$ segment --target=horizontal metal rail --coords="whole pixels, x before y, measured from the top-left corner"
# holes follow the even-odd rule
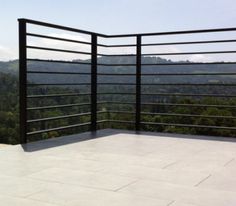
[[[27,135],[30,136],[40,134],[47,133],[53,131],[57,131],[69,129],[81,127],[85,126],[89,126],[92,124],[89,122],[85,122],[87,123],[82,123],[76,124],[65,126],[54,128],[47,129],[43,130],[34,131],[32,132],[28,132]],[[100,120],[102,121],[97,121],[98,125],[100,123],[105,123],[108,121]]]
[[[87,116],[92,114],[89,112],[87,113],[83,113],[77,114],[67,115],[52,117],[38,119],[28,120],[27,123],[34,123],[47,121],[56,120],[70,118],[74,117]]]
[[[219,108],[232,109],[236,109],[236,105],[217,105],[199,104],[187,104],[169,103],[141,103],[141,105],[146,106],[164,106],[181,107],[206,107]],[[91,104],[89,103],[80,103],[76,104],[72,104],[60,105],[51,106],[35,107],[28,108],[26,109],[30,111],[37,110],[53,109],[69,107],[82,106],[88,106]],[[135,103],[136,102],[128,102],[110,101],[104,101],[100,102],[97,102],[97,104],[118,104],[133,105],[134,107]]]
[[[169,107],[167,106],[180,107],[202,107],[217,108],[232,109],[236,109],[236,105],[216,105],[200,104],[186,104],[170,103],[143,103],[145,102],[141,103],[141,105],[146,106],[165,106]],[[128,105],[135,105],[135,102],[128,102],[112,101],[103,101],[105,102],[100,102],[100,104],[119,104],[123,105],[121,104]]]
[[[97,85],[113,85],[126,86],[134,86],[137,84],[135,83],[115,83],[117,82],[111,83],[106,83],[102,82],[104,83],[97,83]]]
[[[91,85],[91,83],[34,83],[32,84],[28,83],[27,86],[32,86],[30,87],[37,86],[68,86],[72,85],[77,86],[75,85],[86,86]]]
[[[48,129],[35,131],[33,132],[28,132],[27,134],[28,136],[33,135],[39,134],[46,133],[54,131],[58,131],[68,129],[80,127],[84,126],[88,126],[92,123],[88,122],[86,123],[74,124],[72,125],[60,127]]]
[[[202,118],[208,118],[223,119],[236,119],[236,117],[234,116],[224,116],[208,115],[203,115],[187,114],[171,113],[159,113],[145,112],[141,112],[141,115],[152,115],[167,116],[183,117],[188,117],[193,118],[191,117]]]
[[[177,62],[179,63],[160,63],[144,64],[143,62],[142,66],[174,66],[195,65],[213,65],[222,64],[227,65],[227,64],[231,65],[232,64],[236,64],[236,62],[201,62],[183,63]],[[57,63],[74,64],[80,64],[91,65],[91,63],[90,62],[86,62],[70,61],[55,60],[39,59],[35,59],[29,58],[26,60],[31,61],[44,62],[53,63]],[[96,65],[101,66],[135,66],[135,64],[105,64],[99,63]]]
[[[109,92],[99,92],[101,93],[97,93],[97,95],[136,95],[136,93],[122,92],[118,92],[114,93],[113,91],[113,93]]]
[[[175,62],[171,63],[143,63],[140,65],[145,66],[177,66],[198,65],[222,65],[220,64],[229,65],[236,64],[236,62],[181,62],[183,63],[179,62]],[[121,66],[133,66],[133,67],[137,65],[135,64],[115,64],[101,63],[96,64],[99,66],[111,66],[109,67],[114,66],[118,67]]]
[[[90,35],[94,34],[102,37],[107,37],[107,35],[87,31],[74,28],[63,26],[55,24],[48,23],[40,21],[30,20],[32,19],[29,19],[21,18],[17,20],[22,21],[23,21],[27,23],[41,26],[54,28],[57,29],[64,30],[72,32],[81,33]]]
[[[101,37],[107,38],[111,38],[130,37],[135,37],[139,35],[144,36],[157,36],[170,35],[189,34],[205,33],[220,32],[225,32],[236,31],[236,28],[232,27],[233,28],[224,28],[210,29],[192,30],[181,31],[163,32],[158,32],[146,33],[142,33],[136,34],[138,33],[130,34],[125,34],[111,35],[107,35],[99,33],[91,32],[74,28],[49,23],[38,21],[33,20],[29,19],[21,18],[20,21],[23,21],[27,23],[41,26],[54,28],[57,29],[65,30],[73,32],[82,33],[90,35],[94,34]]]
[[[150,115],[167,116],[184,117],[188,117],[193,118],[191,117],[200,118],[207,118],[224,119],[236,119],[236,117],[234,116],[225,116],[209,115],[202,115],[188,114],[172,113],[161,113],[145,112],[141,112],[141,115]],[[105,111],[101,111],[98,113],[102,113],[119,114],[129,114],[134,115],[135,113],[135,111],[131,112],[132,111],[120,111],[109,110]]]
[[[166,126],[172,126],[183,127],[200,128],[216,129],[231,130],[236,130],[236,127],[227,127],[217,126],[199,125],[195,125],[183,124],[165,123],[147,122],[140,122],[141,124],[146,125],[161,126],[159,125]],[[90,125],[90,123],[84,123],[82,124],[72,125],[64,127],[54,128],[52,129],[42,130],[34,132],[26,133],[29,135],[39,134],[42,133],[59,130],[62,130],[70,128],[78,127],[83,126]],[[118,120],[114,120],[108,119],[110,120],[103,120],[96,122],[99,123],[122,123],[131,124],[135,124],[135,122],[133,121]]]
[[[225,43],[232,43],[236,42],[235,38],[230,40],[222,40],[206,41],[197,41],[181,42],[167,42],[153,43],[149,43],[141,44],[141,46],[161,46],[174,45],[178,45],[195,44],[208,44]],[[98,44],[98,46],[111,48],[118,47],[134,47],[137,45],[133,44],[129,44],[113,45],[108,45]]]
[[[107,122],[112,123],[122,123],[131,124],[135,124],[135,121],[131,121],[119,120],[114,120],[110,119],[108,120],[107,121]]]
[[[134,37],[140,35],[144,37],[145,36],[159,36],[172,35],[189,34],[195,34],[206,33],[225,32],[236,31],[236,28],[220,28],[216,29],[210,29],[192,30],[180,31],[162,32],[145,33],[133,34],[128,34],[110,35],[106,36],[109,38],[113,38],[130,37]]]
[[[200,125],[183,124],[169,123],[164,123],[148,122],[141,122],[141,124],[146,125],[161,126],[159,125],[166,126],[171,126],[184,127],[199,128],[216,129],[231,130],[236,130],[236,127],[228,127],[216,126]]]
[[[221,54],[232,53],[236,53],[236,51],[208,51],[204,52],[187,52],[171,53],[152,53],[142,54],[142,56],[158,56],[173,55],[189,55],[204,54]]]
[[[229,75],[236,75],[236,72],[220,72],[212,73],[214,72],[208,73],[201,72],[197,72],[195,73],[145,73],[141,75],[144,76],[152,76],[156,75],[161,76],[188,76],[203,75],[223,75],[221,76],[226,75],[224,76]]]
[[[68,50],[59,49],[51,48],[44,47],[32,46],[27,46],[28,49],[33,49],[42,50],[53,51],[58,52],[73,53],[87,55],[91,55],[91,53],[87,52],[78,51]]]
[[[205,54],[221,54],[232,53],[236,53],[236,51],[204,51],[200,52],[186,52],[170,53],[172,52],[168,53],[149,53],[141,54],[141,56],[161,56],[178,55],[188,55]],[[129,57],[136,56],[136,54],[98,54],[98,56],[107,57],[120,57],[118,56],[123,57],[121,56]]]
[[[165,106],[169,107],[167,106],[180,107],[202,107],[217,108],[232,109],[236,109],[236,105],[216,105],[200,104],[188,104],[172,103],[141,103],[141,105],[146,106]]]
[[[81,113],[77,114],[65,115],[53,117],[50,117],[38,119],[28,120],[27,123],[34,123],[48,121],[63,119],[71,118],[76,117],[87,116],[91,115],[91,112],[86,112],[88,113]],[[105,113],[107,112],[105,111],[97,111],[98,114]]]
[[[229,98],[232,97],[232,98],[236,97],[236,94],[234,95],[217,94],[192,94],[188,93],[190,94],[184,93],[143,93],[140,95],[155,96],[157,95],[162,96],[189,96],[204,97],[225,97]]]
[[[236,117],[234,116],[224,116],[208,115],[203,115],[187,114],[171,113],[159,113],[145,112],[141,112],[141,115],[153,115],[164,116],[168,116],[185,117],[191,117],[204,118],[208,118],[225,119],[236,119]],[[135,113],[136,112],[124,111],[118,111],[108,110],[105,112],[109,113],[118,114],[130,114],[134,115]]]
[[[98,63],[97,66],[110,66],[108,67],[113,66],[133,66],[133,67],[137,65],[135,64],[114,64],[102,63]]]
[[[135,111],[117,111],[111,110],[107,110],[107,113],[111,113],[112,115],[112,113],[117,114],[130,114],[134,115],[135,113]]]
[[[236,83],[226,83],[228,84],[224,83],[152,83],[154,84],[148,83],[143,83],[140,85],[145,86],[236,86]]]
[[[36,107],[32,107],[26,109],[29,111],[40,110],[55,109],[61,108],[74,107],[89,106],[91,106],[91,103],[79,103],[77,104],[70,104],[60,105],[48,106]],[[104,104],[107,102],[97,102],[97,104]]]
[[[29,98],[43,98],[58,97],[63,97],[68,96],[66,97],[71,96],[84,96],[91,95],[91,93],[67,93],[65,94],[55,94],[41,95],[31,95],[26,97]]]
[[[103,57],[134,57],[137,55],[135,54],[103,54],[99,53],[96,55]]]
[[[197,41],[181,42],[168,42],[164,43],[166,42],[162,43],[152,43],[142,44],[142,46],[159,46],[174,45],[179,45],[194,44],[205,44],[220,43],[231,43],[236,42],[236,40],[234,39],[230,39],[232,40],[222,40],[206,41]]]
[[[123,104],[134,105],[137,103],[133,102],[127,102],[113,101],[106,101],[99,104]]]
[[[147,64],[143,63],[142,66],[181,66],[196,65],[222,65],[220,64],[229,65],[236,64],[236,62],[175,62],[171,63],[149,63]]]
[[[91,45],[91,43],[89,42],[75,40],[63,38],[55,37],[54,36],[42,35],[31,33],[26,33],[27,36],[29,36],[43,38],[55,40],[70,42],[75,43],[84,44]]]
[[[99,75],[102,76],[134,76],[137,74],[131,73],[97,73],[98,77]]]
[[[121,45],[115,44],[106,45],[108,44],[104,45],[105,44],[98,44],[98,46],[103,47],[109,48],[120,47],[136,47],[136,44],[119,44]]]
[[[36,107],[32,107],[26,109],[29,111],[41,110],[54,109],[63,108],[74,107],[89,106],[92,104],[90,103],[79,103],[77,104],[72,104],[58,105],[48,106]]]
[[[43,62],[52,63],[57,63],[72,64],[78,64],[91,65],[91,63],[89,62],[85,62],[71,61],[56,60],[38,59],[28,58],[27,61]]]
[[[62,74],[77,75],[91,75],[91,73],[87,73],[75,72],[61,72],[47,71],[27,71],[27,73],[38,74]]]

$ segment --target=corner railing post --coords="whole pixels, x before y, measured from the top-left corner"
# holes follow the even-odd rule
[[[135,128],[138,132],[140,129],[140,125],[141,107],[141,37],[142,39],[141,35],[137,35],[136,40],[137,40],[136,47],[136,113]]]
[[[26,36],[26,21],[23,19],[19,19],[19,67],[19,86],[20,90],[19,90],[20,110],[20,143],[23,144],[27,143],[27,61]]]
[[[92,42],[91,51],[92,55],[91,62],[91,131],[96,131],[97,129],[97,36],[96,34],[92,34]]]

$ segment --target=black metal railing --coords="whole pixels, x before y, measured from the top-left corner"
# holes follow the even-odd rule
[[[235,81],[236,73],[234,57],[230,57],[227,61],[223,60],[197,61],[187,59],[167,60],[167,57],[174,57],[196,55],[220,55],[226,59],[231,55],[236,54],[233,48],[229,50],[227,45],[234,46],[236,39],[226,39],[224,35],[236,32],[236,28],[213,29],[136,34],[114,35],[107,35],[26,19],[19,19],[19,49],[20,83],[20,113],[21,143],[26,143],[31,136],[43,135],[52,132],[84,127],[90,131],[95,131],[100,128],[98,124],[105,124],[105,127],[117,127],[114,125],[132,125],[130,129],[141,130],[154,130],[163,127],[167,127],[172,131],[173,127],[236,131],[236,102]],[[41,34],[37,29],[35,33],[28,31],[28,26],[33,26],[64,31],[87,36],[88,41],[63,37],[55,35]],[[29,57],[29,51],[53,52],[86,56],[85,60],[68,60],[39,58],[37,52],[35,57]],[[47,44],[46,46],[38,45],[31,45],[27,38],[33,38],[66,43],[78,44],[78,50],[62,48],[56,48]],[[228,49],[214,48],[208,51],[184,51],[173,48],[168,49],[173,51],[162,52],[159,48],[164,46],[184,46],[188,49],[195,45],[223,45],[219,47]],[[187,40],[179,41],[179,36],[185,40],[186,35],[209,34],[223,33],[225,38],[216,39],[211,36],[209,40]],[[100,43],[100,40],[123,39],[132,38],[133,43],[119,44],[108,44]],[[60,121],[66,119],[71,119],[80,121],[70,121],[65,126],[53,127],[45,122]],[[218,119],[225,121],[212,125],[200,123],[204,121],[194,121],[197,117],[209,120]],[[227,109],[231,110],[226,114],[221,114],[222,111],[205,113],[201,108]],[[77,76],[83,81],[87,76],[90,81],[81,82],[75,78],[72,82],[66,82],[62,79],[66,79],[65,75]],[[58,82],[50,82],[46,75],[63,75],[63,78]],[[113,50],[126,48],[134,49],[132,53],[113,53]],[[58,115],[50,116],[50,112],[46,116],[41,116],[41,112],[50,111],[56,110]],[[149,122],[144,118],[149,116],[157,118]],[[34,81],[44,74],[43,82]],[[100,52],[100,49],[114,49],[110,52]],[[181,108],[190,109],[191,113],[182,112]],[[80,67],[68,71],[69,65]],[[131,115],[125,119],[118,119],[123,115]],[[161,37],[169,37],[166,41],[160,41]],[[146,39],[156,37],[153,43]],[[147,48],[155,48],[155,51],[150,50],[143,52]],[[168,117],[173,119],[164,120],[160,117]],[[66,114],[61,114],[62,109],[66,109]],[[62,102],[59,98],[64,98],[68,101]],[[206,66],[211,67],[211,71],[206,70]],[[219,77],[219,79],[209,79],[209,77]],[[101,91],[100,87],[110,88]],[[127,110],[118,110],[122,106]],[[31,127],[32,124],[40,124],[35,127]],[[82,116],[88,121],[81,121]],[[172,36],[176,37],[172,40],[168,39]],[[32,79],[30,75],[38,75]],[[203,98],[213,98],[207,101]],[[50,70],[51,65],[56,69]],[[58,89],[61,85],[65,89]],[[227,71],[227,65],[231,67]],[[216,101],[223,98],[224,103],[220,100]],[[121,80],[126,77],[126,81]],[[45,106],[44,101],[48,101]],[[181,117],[181,122],[177,119]],[[191,67],[195,68],[193,72]],[[126,60],[122,62],[122,58]],[[88,109],[80,109],[84,107]]]

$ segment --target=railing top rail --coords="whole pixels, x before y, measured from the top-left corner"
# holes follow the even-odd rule
[[[19,18],[18,21],[24,21],[27,23],[43,26],[48,27],[65,30],[69,31],[82,33],[90,35],[96,35],[100,37],[109,38],[116,38],[127,37],[146,36],[152,36],[171,35],[187,34],[204,33],[221,32],[236,31],[236,27],[226,28],[207,29],[193,30],[172,31],[170,32],[158,32],[144,33],[124,34],[113,35],[109,35],[98,33],[88,31],[70,27],[63,26],[55,24],[32,20],[31,19]]]
[[[49,23],[44,22],[40,21],[32,20],[31,19],[19,18],[18,21],[22,21],[27,23],[41,26],[49,27],[57,29],[66,30],[68,31],[81,33],[91,35],[95,34],[96,35],[102,37],[107,37],[107,35],[102,34],[88,31],[75,28],[65,26]]]
[[[145,33],[127,34],[112,35],[108,35],[109,38],[129,37],[140,36],[153,36],[170,35],[188,34],[200,33],[204,33],[221,32],[236,31],[236,28],[234,27],[230,28],[224,28],[210,29],[192,30],[173,31],[171,32],[159,32]]]

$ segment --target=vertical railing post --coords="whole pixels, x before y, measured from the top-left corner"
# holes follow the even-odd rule
[[[141,37],[142,39],[141,35],[137,35],[136,40],[137,41],[136,46],[136,113],[135,128],[138,132],[140,130],[140,126],[141,108]]]
[[[91,51],[92,55],[91,62],[91,131],[96,131],[97,129],[97,36],[96,34],[92,34],[92,42]]]
[[[19,89],[20,111],[20,143],[23,144],[27,143],[27,52],[26,43],[27,39],[26,34],[26,21],[23,19],[19,19],[19,67]]]

